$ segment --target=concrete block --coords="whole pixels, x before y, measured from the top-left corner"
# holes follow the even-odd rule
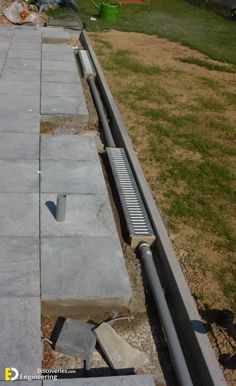
[[[40,60],[41,58],[41,50],[24,50],[24,48],[20,49],[18,48],[12,49],[12,47],[10,47],[8,54],[8,58],[25,59],[29,59]]]
[[[26,296],[35,297],[40,296],[39,271],[39,242],[37,238],[8,237],[4,238],[0,238],[0,259],[1,263],[0,278],[0,296]]]
[[[21,373],[26,375],[31,374],[37,375],[37,369],[41,367],[41,342],[40,319],[40,299],[27,297],[23,298],[19,297],[0,297],[0,307],[1,311],[0,316],[0,368],[2,369],[0,373],[0,380],[4,380],[4,367],[14,367]]]
[[[113,369],[141,368],[148,363],[148,359],[146,358],[145,354],[134,348],[118,335],[115,331],[108,323],[103,323],[93,331],[103,351]]]
[[[36,42],[32,43],[24,42],[23,46],[22,48],[18,41],[12,41],[11,45],[11,49],[14,50],[18,50],[20,51],[21,49],[25,51],[29,50],[32,51],[41,51],[41,44],[40,42]]]
[[[58,136],[45,134],[41,136],[41,159],[62,160],[67,160],[94,161],[98,162],[99,158],[97,153],[95,136],[72,135],[74,136],[62,135]]]
[[[42,81],[45,82],[53,82],[74,83],[80,81],[79,74],[78,72],[72,71],[74,72],[62,71],[44,70],[42,73]]]
[[[51,60],[58,61],[58,60],[67,62],[68,61],[74,61],[75,59],[74,51],[73,51],[72,47],[66,46],[62,48],[60,46],[62,45],[56,45],[58,46],[53,48],[55,49],[47,49],[43,50],[42,55],[43,61],[46,60]],[[51,46],[53,45],[48,45]]]
[[[61,53],[61,54],[73,52],[73,48],[67,44],[51,44],[43,43],[42,46],[42,52],[43,56],[44,54],[52,52],[56,54],[57,53]]]
[[[62,61],[46,60],[43,56],[42,65],[42,71],[54,71],[73,72],[78,72],[78,70],[75,59],[74,57],[73,61]]]
[[[116,233],[116,228],[109,200],[107,196],[99,195],[68,195],[67,200],[66,220],[59,224],[55,219],[52,213],[55,208],[56,198],[56,194],[41,194],[41,233],[42,237],[58,237],[89,236],[99,237],[112,236]]]
[[[71,115],[88,116],[88,112],[84,96],[81,92],[77,97],[68,97],[64,96],[60,97],[52,97],[42,96],[41,101],[41,114],[46,115],[59,115],[57,114]]]
[[[18,58],[7,58],[5,65],[5,68],[10,69],[17,69],[18,71],[23,70],[31,70],[40,71],[40,67],[41,65],[40,61],[35,59]]]
[[[26,82],[36,81],[40,82],[40,71],[36,70],[30,70],[22,69],[18,70],[16,69],[4,68],[2,74],[2,79],[6,79],[8,80],[15,81],[22,80]]]
[[[0,233],[1,237],[7,236],[26,237],[38,237],[39,233],[39,194],[27,194],[5,193],[0,193]]]
[[[33,133],[31,134],[39,133],[40,127],[40,114],[38,113],[18,112],[12,111],[10,114],[9,111],[1,111],[1,117],[0,132],[19,133]]]
[[[39,134],[28,134],[6,133],[0,133],[0,159],[7,159],[30,160],[35,160],[39,159]]]
[[[87,194],[102,194],[107,195],[107,191],[105,185],[102,170],[99,162],[62,160],[41,160],[41,192],[46,193],[56,193],[61,192]]]
[[[102,377],[85,378],[75,379],[66,379],[66,386],[155,386],[154,376],[147,374],[144,375],[130,375],[124,376]],[[65,386],[65,380],[61,379],[57,379],[57,386]],[[43,381],[43,386],[54,386],[53,381]]]
[[[40,100],[40,96],[28,96],[10,95],[12,96],[6,98],[5,96],[0,94],[0,112],[4,111],[9,113],[9,115],[13,112],[32,113],[38,113],[39,111]],[[8,103],[10,99],[11,103]]]
[[[57,307],[64,306],[76,307],[99,308],[126,306],[129,304],[132,294],[127,271],[123,255],[118,237],[114,235],[110,237],[88,237],[64,238],[60,237],[50,238],[42,238],[41,251],[41,279],[42,301],[51,300],[51,304]]]
[[[64,40],[68,40],[70,36],[69,32],[60,28],[55,28],[57,27],[52,28],[48,27],[41,28],[42,36],[43,40],[48,39],[52,41],[55,40],[55,41]]]
[[[42,97],[46,96],[52,97],[50,96],[56,97],[75,98],[79,98],[83,92],[82,86],[80,82],[76,82],[75,84],[69,83],[46,82],[43,82],[42,85]]]
[[[13,81],[6,79],[1,79],[0,77],[0,94],[9,95],[11,95],[36,96],[40,94],[40,82],[36,81],[28,82],[22,81]]]
[[[39,161],[35,160],[0,160],[0,192],[23,193],[39,193]]]

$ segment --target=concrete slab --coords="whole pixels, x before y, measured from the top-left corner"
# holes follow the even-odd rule
[[[0,193],[0,233],[1,237],[9,236],[22,237],[38,237],[39,233],[38,225],[39,223],[39,194],[27,194],[5,193]]]
[[[41,114],[46,115],[55,115],[59,114],[70,115],[87,116],[89,115],[87,107],[82,89],[81,90],[81,94],[76,97],[68,97],[64,96],[58,97],[52,97],[42,96],[41,101]]]
[[[98,162],[99,158],[97,153],[95,136],[77,135],[70,136],[66,135],[55,136],[55,135],[46,134],[41,136],[41,159],[62,160],[67,160],[94,161]]]
[[[48,70],[44,70],[42,74],[42,81],[45,82],[57,82],[74,83],[80,81],[79,74],[78,72],[69,72]]]
[[[41,233],[42,237],[61,237],[86,236],[103,237],[116,235],[116,228],[110,204],[108,197],[101,195],[68,195],[67,202],[66,220],[59,224],[55,219],[51,211],[55,209],[56,198],[56,194],[41,194]]]
[[[73,52],[73,48],[67,44],[51,44],[43,43],[42,46],[42,53],[43,55],[47,53],[53,52],[54,53],[68,53]]]
[[[31,70],[40,71],[41,64],[39,60],[34,59],[18,58],[7,58],[5,65],[5,68],[12,69],[17,69],[18,71],[23,70]]]
[[[0,367],[2,370],[0,373],[0,380],[4,380],[4,367],[14,367],[21,373],[26,375],[31,374],[37,375],[37,369],[41,367],[41,342],[40,319],[40,299],[27,297],[23,298],[17,297],[0,297],[0,307],[1,311],[0,318]]]
[[[0,94],[0,112],[4,111],[9,113],[9,115],[13,112],[32,113],[38,113],[39,111],[40,101],[40,97],[39,95],[35,96],[26,96],[12,95],[8,98],[7,98],[3,95]],[[8,103],[10,99],[11,103]]]
[[[55,28],[57,27],[51,28],[45,27],[41,29],[43,39],[48,39],[52,41],[55,40],[55,41],[62,40],[68,40],[70,36],[70,34],[69,32],[64,30],[61,28]]]
[[[4,238],[0,237],[0,259],[1,263],[0,278],[0,296],[24,296],[35,297],[40,296],[40,287],[39,278],[40,274],[39,267],[39,242],[37,238],[8,237]]]
[[[7,79],[13,81],[24,80],[25,82],[27,81],[28,83],[32,81],[36,81],[40,82],[40,71],[36,70],[30,70],[22,69],[18,70],[16,69],[4,68],[1,75],[2,79]]]
[[[13,81],[6,79],[1,79],[0,77],[0,94],[9,95],[19,95],[28,96],[26,95],[32,96],[36,96],[40,94],[40,82],[36,81],[27,82],[20,80],[22,81]]]
[[[74,61],[60,61],[48,60],[44,59],[44,55],[43,57],[42,64],[42,71],[54,71],[73,72],[78,72],[78,70],[75,59],[72,60]]]
[[[119,370],[120,369],[133,369],[141,368],[147,364],[148,360],[145,354],[136,349],[129,344],[121,337],[120,337],[110,325],[106,323],[103,323],[93,331],[101,347],[103,352],[107,358],[112,368]]]
[[[35,160],[0,160],[0,192],[23,193],[39,193],[39,161]]]
[[[0,133],[0,159],[7,159],[30,160],[35,160],[39,159],[39,135],[28,134],[6,133]]]
[[[32,43],[24,42],[23,46],[22,48],[18,41],[12,41],[11,45],[11,49],[14,50],[19,50],[19,52],[21,48],[25,51],[29,50],[32,51],[41,51],[41,43],[37,42]]]
[[[132,375],[124,376],[102,377],[85,378],[75,379],[66,379],[66,386],[155,386],[154,376],[146,374],[144,375]],[[54,381],[43,381],[43,386],[55,386],[55,383],[53,384]],[[61,379],[57,379],[57,386],[65,386],[65,380]]]
[[[38,113],[18,112],[12,111],[9,115],[9,111],[1,111],[1,117],[0,132],[19,133],[33,133],[31,134],[39,133],[40,127],[40,114]]]
[[[14,381],[14,386],[43,386],[43,381],[39,380],[26,381],[20,380],[22,381],[18,380],[20,381]],[[1,381],[1,385],[7,386],[7,383],[9,386],[9,381]]]
[[[107,191],[105,186],[104,179],[100,163],[98,162],[62,160],[41,160],[41,192],[46,193],[56,193],[60,192],[86,194],[100,194],[107,195]],[[1,171],[1,163],[0,165],[0,173]]]
[[[56,49],[44,50],[42,54],[43,60],[52,60],[59,61],[57,60],[64,61],[71,61],[75,60],[74,52],[72,48],[68,46],[66,46],[66,48],[61,49],[60,45],[58,46],[57,44],[58,48]]]
[[[52,300],[51,305],[58,307],[62,306],[81,307],[105,308],[111,306],[115,308],[119,306],[128,306],[132,293],[121,247],[118,239],[115,235],[110,237],[99,237],[53,238],[43,238],[41,248],[41,278],[42,300]]]
[[[25,59],[29,59],[40,60],[41,56],[41,50],[24,50],[23,46],[22,49],[22,50],[18,48],[12,49],[12,47],[10,47],[8,54],[8,58]]]
[[[52,97],[50,96],[57,97],[61,97],[78,98],[81,96],[82,86],[80,82],[76,82],[75,84],[69,83],[42,82],[42,95],[43,97],[47,96]]]

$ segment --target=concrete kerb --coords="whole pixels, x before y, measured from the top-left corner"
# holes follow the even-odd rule
[[[87,34],[84,30],[80,36],[80,40],[83,45],[90,53],[95,68],[97,72],[96,78],[106,106],[109,112],[113,128],[113,135],[117,146],[125,148],[128,157],[139,187],[157,237],[156,247],[160,258],[159,262],[161,266],[167,295],[171,301],[173,309],[176,311],[173,315],[178,334],[182,337],[182,348],[185,356],[191,358],[191,363],[188,361],[192,374],[197,382],[200,378],[202,386],[226,385],[224,377],[219,366],[197,309],[178,262],[161,217],[131,143],[128,133],[106,81]]]

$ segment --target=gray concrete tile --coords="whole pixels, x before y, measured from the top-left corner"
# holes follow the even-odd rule
[[[0,77],[0,94],[9,95],[36,96],[40,95],[40,83],[41,82],[37,81],[26,82],[22,80],[17,81],[13,81],[6,79],[1,79]]]
[[[37,375],[37,369],[41,367],[41,342],[40,319],[40,299],[35,298],[5,297],[0,297],[0,307],[1,311],[0,318],[0,329],[2,333],[0,335],[0,368],[13,367],[23,374],[33,374]],[[4,371],[0,371],[0,379],[4,380]]]
[[[39,194],[27,194],[5,193],[0,193],[0,233],[1,237],[9,236],[22,237],[38,237],[39,233]]]
[[[42,73],[42,81],[45,82],[54,82],[72,83],[80,81],[79,74],[78,72],[69,72],[48,70],[44,70]]]
[[[124,376],[102,377],[87,378],[73,379],[66,379],[66,386],[155,386],[154,376],[147,374],[144,375],[132,375]],[[65,386],[65,381],[61,379],[57,379],[57,386]],[[43,381],[43,386],[53,386],[53,381]]]
[[[0,132],[19,133],[39,133],[40,127],[40,115],[39,113],[17,112],[13,111],[9,113],[9,111],[1,111],[0,116],[1,114],[1,117]]]
[[[26,82],[36,81],[40,82],[40,71],[38,70],[30,70],[22,69],[18,70],[16,69],[4,68],[1,75],[2,79],[7,79],[13,81],[23,80]]]
[[[42,50],[43,56],[46,53],[52,52],[57,53],[68,53],[73,51],[73,49],[70,45],[66,44],[57,44],[43,43],[42,46]]]
[[[132,293],[122,251],[118,237],[103,238],[95,237],[58,238],[42,238],[41,261],[41,286],[43,299],[58,299],[74,301],[75,304],[85,300],[96,303],[106,301],[128,305]]]
[[[17,193],[39,193],[39,161],[35,160],[0,160],[0,192],[2,193],[6,192]]]
[[[78,72],[78,69],[74,58],[73,61],[60,61],[48,60],[44,59],[44,55],[43,57],[42,64],[42,71],[54,71],[73,72]]]
[[[60,39],[58,40],[62,39],[65,40],[69,39],[70,35],[68,31],[63,30],[62,28],[58,28],[54,27],[54,28],[45,27],[40,30],[42,33],[42,38],[45,39],[49,38],[57,40]]]
[[[41,65],[40,61],[35,59],[17,58],[7,58],[6,62],[5,63],[5,68],[8,69],[15,69],[19,71],[24,70],[29,70],[40,71],[40,67]]]
[[[40,101],[40,97],[39,95],[35,96],[26,96],[12,95],[8,97],[5,96],[0,94],[0,112],[5,111],[3,112],[8,112],[10,115],[12,112],[33,113],[38,113],[39,111]]]
[[[39,159],[39,135],[10,133],[0,133],[0,159],[7,159],[30,160],[35,160]]]
[[[95,137],[90,136],[76,135],[71,136],[65,135],[56,136],[54,135],[46,134],[41,136],[41,159],[64,160],[62,159],[73,160],[77,160],[98,161],[99,159],[96,147],[96,141]]]
[[[52,97],[42,96],[41,101],[41,114],[46,115],[55,115],[59,114],[71,115],[88,116],[88,111],[84,96],[82,93],[76,97]]]
[[[24,381],[22,380],[18,380],[20,381],[14,381],[14,386],[43,386],[43,381],[41,380],[34,380],[28,381],[24,380]],[[7,386],[7,383],[9,386],[9,381],[1,381],[1,385]]]
[[[41,160],[41,192],[46,193],[56,193],[61,192],[87,194],[102,194],[106,195],[107,191],[105,186],[104,179],[100,163],[98,162],[82,161],[60,160]],[[0,165],[0,176],[1,174],[1,163]],[[0,186],[1,188],[1,181]]]
[[[60,223],[56,221],[52,213],[49,209],[48,206],[53,209],[56,202],[56,194],[41,194],[41,233],[43,237],[58,237],[89,236],[99,237],[112,236],[116,233],[116,228],[109,200],[107,196],[99,195],[68,195],[67,201],[66,220]]]
[[[41,51],[41,43],[37,42],[38,43],[31,43],[25,42],[22,48],[18,41],[13,41],[11,44],[11,49],[14,50],[18,50],[23,49],[25,51],[29,50],[32,51]]]
[[[39,279],[40,275],[39,268],[39,241],[37,238],[8,237],[4,238],[0,238],[0,262],[1,266],[0,275],[0,296],[25,296],[33,297],[40,296],[40,286]]]
[[[24,50],[24,48],[21,49],[23,50],[17,49],[13,49],[10,47],[8,54],[8,58],[25,59],[32,59],[36,60],[41,58],[41,50],[32,50],[34,51],[28,50]]]
[[[83,92],[82,86],[80,82],[75,83],[75,84],[70,83],[66,83],[46,82],[42,82],[42,97],[49,96],[49,97],[53,96],[54,97],[75,98],[80,97],[82,92]]]
[[[65,48],[61,49],[59,45],[58,48],[58,49],[47,50],[47,49],[43,51],[42,56],[43,60],[54,60],[59,61],[57,60],[68,62],[66,61],[71,61],[75,60],[75,58],[73,50],[71,47],[66,46],[66,50]]]

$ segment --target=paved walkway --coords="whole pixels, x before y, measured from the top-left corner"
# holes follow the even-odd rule
[[[24,374],[35,374],[41,366],[41,328],[40,323],[41,301],[47,312],[60,315],[76,313],[77,307],[110,306],[114,309],[118,306],[127,305],[131,297],[131,290],[122,252],[95,144],[95,139],[87,136],[64,136],[40,135],[40,115],[82,116],[88,119],[88,112],[72,48],[64,42],[60,44],[53,43],[54,38],[66,41],[68,34],[62,30],[54,29],[37,30],[32,27],[23,27],[1,26],[0,31],[0,222],[0,259],[1,263],[0,278],[0,380],[3,380],[3,368],[14,367]],[[58,224],[54,218],[56,195],[65,191],[68,195],[66,222]]]

